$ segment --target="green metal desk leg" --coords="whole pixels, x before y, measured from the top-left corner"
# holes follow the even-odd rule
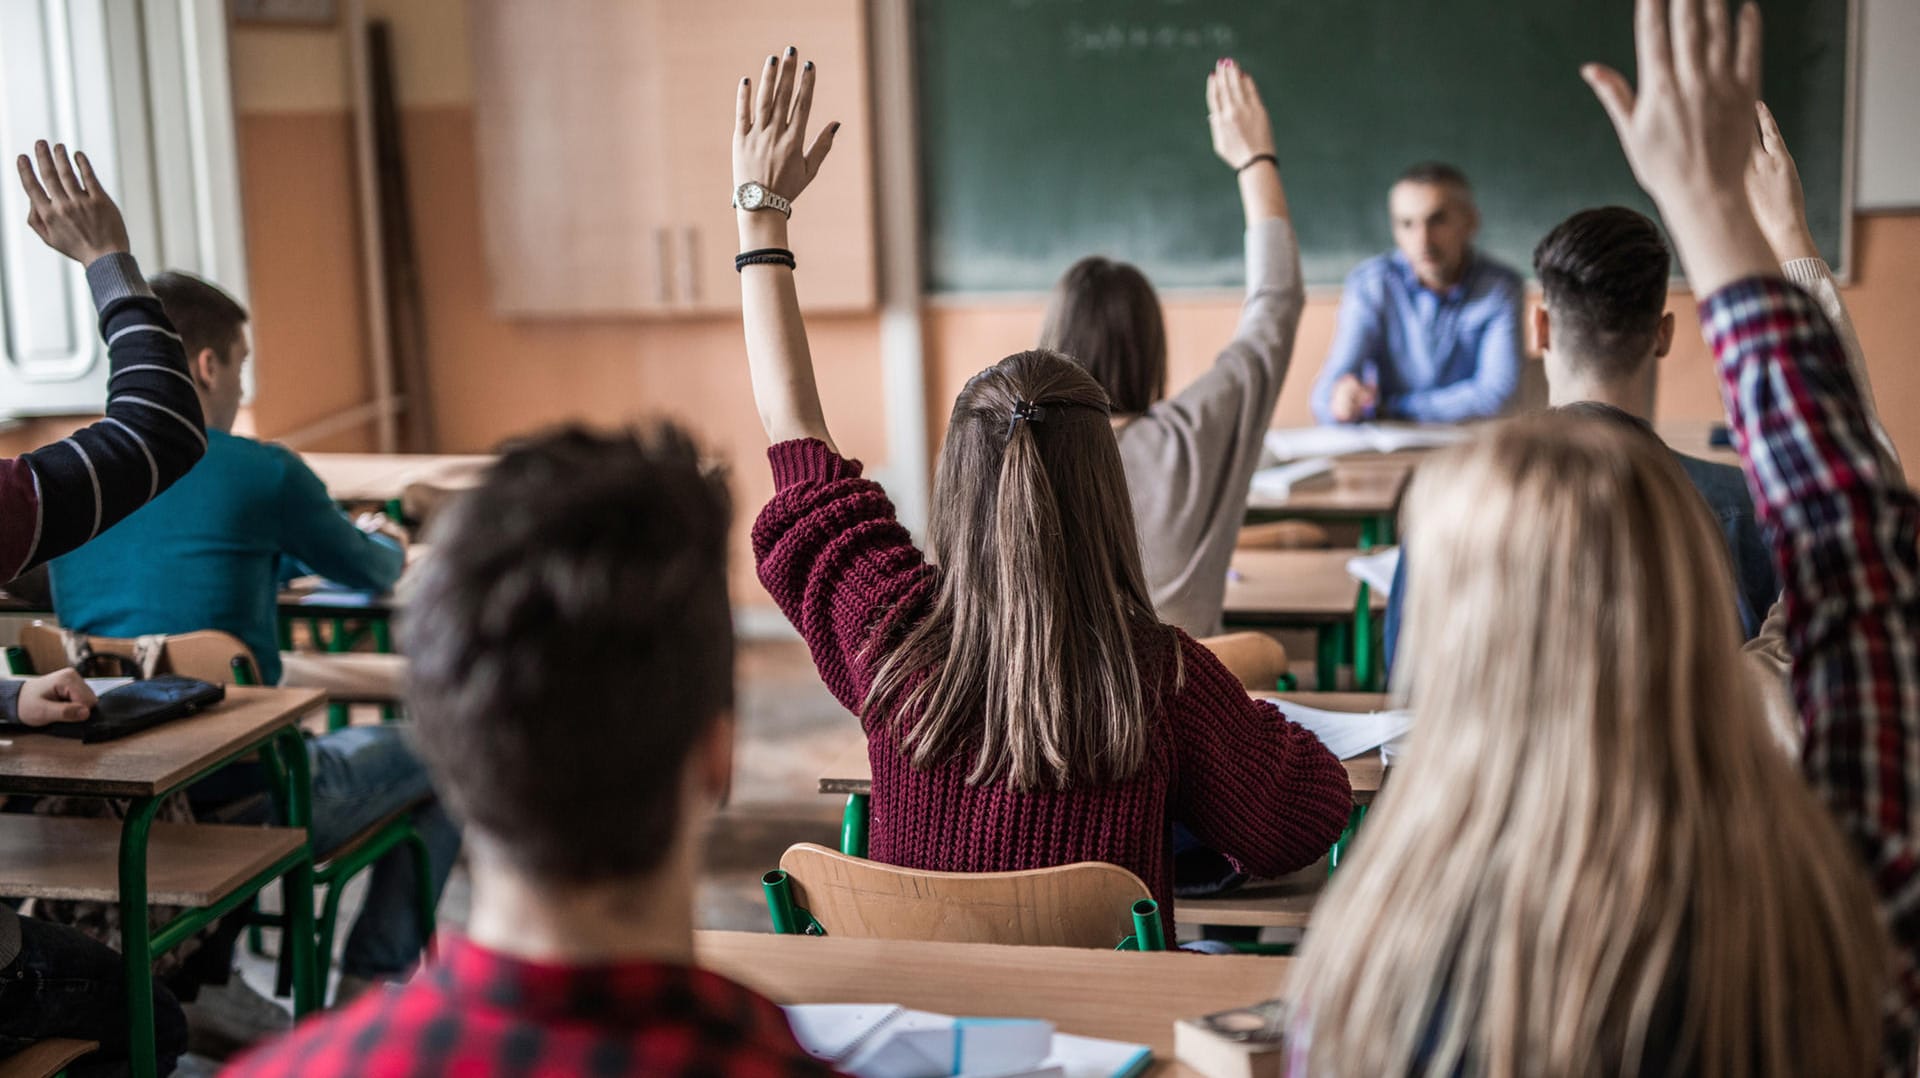
[[[1377,517],[1367,517],[1360,521],[1359,549],[1363,552],[1370,551],[1380,544],[1379,528],[1381,519]]]
[[[326,968],[318,964],[314,903],[314,866],[310,855],[282,878],[284,921],[281,945],[291,964],[295,1017],[302,1017],[318,1008]],[[262,752],[284,826],[311,829],[311,777],[305,744],[297,727],[289,727],[278,734]]]
[[[393,654],[391,622],[386,618],[376,618],[371,623],[370,627],[375,649],[379,654]],[[381,716],[383,722],[392,722],[398,717],[395,705],[391,703],[381,704]]]
[[[1364,692],[1379,692],[1377,683],[1378,677],[1373,619],[1370,601],[1370,586],[1363,582],[1359,584],[1354,624],[1354,678],[1356,690]]]
[[[868,848],[870,797],[865,794],[850,794],[844,810],[841,843],[841,852],[853,857],[866,858]]]
[[[1336,691],[1341,655],[1341,628],[1337,626],[1321,626],[1317,631],[1316,690],[1322,692]]]
[[[1355,805],[1351,810],[1348,824],[1329,852],[1329,876],[1335,871],[1345,859],[1346,854],[1367,812],[1367,805]]]
[[[151,928],[147,902],[147,849],[151,826],[160,803],[160,798],[140,798],[130,804],[121,831],[119,865],[119,898],[122,932],[123,963],[129,1027],[128,1060],[132,1078],[155,1078],[157,1071],[152,966]]]

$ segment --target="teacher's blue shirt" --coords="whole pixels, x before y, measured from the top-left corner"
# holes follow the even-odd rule
[[[1442,294],[1421,285],[1411,264],[1398,250],[1363,262],[1346,279],[1333,346],[1313,392],[1312,407],[1320,423],[1334,423],[1330,408],[1334,386],[1344,375],[1353,374],[1379,389],[1379,402],[1372,419],[1449,423],[1493,417],[1501,413],[1515,392],[1521,358],[1522,278],[1513,270],[1473,251],[1461,281]]]

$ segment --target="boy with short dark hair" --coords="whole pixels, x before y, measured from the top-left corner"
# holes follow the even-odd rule
[[[779,1009],[751,991],[693,965],[693,898],[699,833],[730,772],[733,644],[725,572],[730,507],[722,479],[702,472],[695,447],[676,427],[664,425],[613,437],[566,428],[508,450],[481,487],[461,497],[434,527],[433,546],[400,629],[412,660],[409,704],[438,786],[467,823],[474,898],[466,938],[443,936],[436,959],[404,989],[312,1021],[229,1071],[248,1078],[284,1075],[591,1073],[602,1075],[823,1074],[827,1069],[798,1048]]]

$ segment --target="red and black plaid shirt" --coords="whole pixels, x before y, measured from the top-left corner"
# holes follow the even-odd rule
[[[833,1072],[799,1048],[778,1006],[717,974],[694,968],[645,963],[583,967],[541,964],[506,957],[449,934],[440,935],[439,957],[406,986],[393,993],[370,993],[342,1011],[319,1016],[238,1061],[223,1073],[231,1078],[417,1078],[421,1076],[664,1076],[687,1075],[775,1078],[825,1076]]]
[[[1725,287],[1701,303],[1702,324],[1717,356],[1722,387],[1761,523],[1769,536],[1784,583],[1793,689],[1803,724],[1802,767],[1869,871],[1894,943],[1892,988],[1885,1001],[1884,1066],[1890,1075],[1914,1071],[1916,1032],[1920,1027],[1920,711],[1920,500],[1877,454],[1871,426],[1838,339],[1811,297],[1781,280],[1753,279]]]

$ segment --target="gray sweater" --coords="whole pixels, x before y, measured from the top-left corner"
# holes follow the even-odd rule
[[[1288,221],[1276,217],[1248,229],[1245,239],[1248,291],[1236,333],[1209,370],[1176,396],[1159,402],[1120,429],[1117,436],[1140,537],[1147,582],[1159,617],[1197,637],[1219,632],[1229,562],[1244,515],[1251,481],[1290,359],[1305,299],[1296,238]]]

